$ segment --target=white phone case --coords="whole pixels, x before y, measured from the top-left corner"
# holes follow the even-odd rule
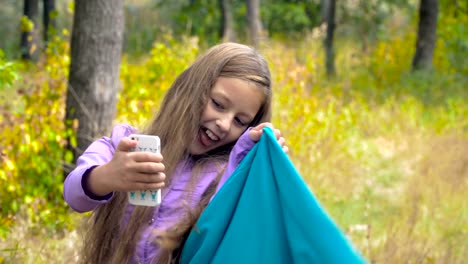
[[[142,206],[158,206],[161,202],[161,190],[160,189],[156,190],[140,190],[132,191],[128,192],[128,200],[130,204]],[[135,134],[129,136],[130,138],[138,141],[137,146],[130,151],[138,152],[142,151],[143,152],[147,151],[148,152],[160,153],[160,139],[158,136]]]

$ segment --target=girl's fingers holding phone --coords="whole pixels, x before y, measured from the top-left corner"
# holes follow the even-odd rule
[[[166,177],[164,173],[162,172],[158,173],[154,173],[150,174],[144,173],[140,173],[136,175],[135,180],[136,183],[154,184],[159,183],[164,183]]]
[[[141,173],[153,174],[161,172],[164,172],[165,168],[164,164],[160,162],[138,162],[135,164],[135,168],[136,172]]]
[[[131,150],[131,149],[136,147],[137,145],[137,141],[131,139],[127,137],[124,137],[119,143],[117,146],[116,150],[118,151],[122,151],[127,152]]]
[[[154,190],[163,188],[165,184],[163,183],[165,182],[151,183],[146,183],[136,182],[138,183],[134,183],[127,191],[136,190]]]
[[[152,162],[159,163],[163,161],[163,157],[162,154],[158,153],[148,152],[132,152],[127,154],[134,159],[133,160],[135,161],[138,162]]]
[[[161,172],[159,173],[150,174],[146,173],[134,173],[128,176],[123,180],[119,186],[118,190],[123,191],[140,190],[155,189],[159,189],[165,186],[165,179],[166,177],[164,173]]]

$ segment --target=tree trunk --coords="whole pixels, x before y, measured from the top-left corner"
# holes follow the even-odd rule
[[[438,6],[438,0],[420,0],[419,16],[418,35],[417,37],[416,50],[413,60],[413,70],[424,69],[428,69],[432,68],[433,64],[432,63],[434,51],[436,43],[436,30],[437,26]]]
[[[327,25],[326,30],[326,35],[324,43],[325,49],[325,55],[326,73],[329,78],[335,75],[335,65],[334,60],[335,54],[333,46],[333,41],[335,26],[335,0],[328,0],[326,6],[325,14],[326,14],[325,20]]]
[[[329,2],[328,0],[320,0],[321,10],[320,9],[321,17],[321,22],[326,22],[327,16],[327,14]]]
[[[223,42],[231,42],[235,41],[234,20],[232,12],[232,4],[231,0],[219,0],[219,5],[221,9],[222,19],[222,36]]]
[[[260,0],[247,0],[247,17],[249,32],[250,43],[255,47],[259,47],[260,39],[262,31],[262,26],[260,16],[259,8]]]
[[[49,41],[51,36],[55,34],[56,28],[56,17],[55,12],[56,14],[55,0],[43,0],[43,19],[44,33],[43,31],[44,43],[46,47],[48,42]]]
[[[38,27],[37,18],[39,9],[39,5],[38,0],[25,0],[24,3],[23,15],[32,23],[32,29],[27,21],[22,21],[21,34],[21,55],[22,59],[36,61],[39,56],[39,50]]]
[[[73,23],[71,43],[71,60],[66,105],[66,126],[75,130],[77,138],[77,146],[72,148],[70,140],[68,140],[68,148],[72,150],[76,159],[93,140],[109,133],[115,115],[116,97],[120,88],[119,77],[124,25],[124,0],[84,0],[75,2],[75,13]],[[64,168],[66,173],[69,168]]]

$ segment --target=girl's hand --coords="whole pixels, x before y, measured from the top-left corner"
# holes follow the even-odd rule
[[[257,142],[261,139],[260,138],[263,133],[263,128],[268,127],[270,127],[273,131],[276,138],[278,142],[284,151],[287,153],[289,149],[288,148],[285,143],[285,139],[281,136],[281,132],[279,129],[275,129],[273,125],[271,123],[265,122],[266,123],[262,123],[257,126],[252,128],[249,132],[249,136],[253,141]]]
[[[162,155],[158,153],[144,152],[129,152],[132,148],[136,147],[137,142],[127,137],[121,140],[118,145],[111,161],[103,165],[96,167],[91,173],[88,180],[88,187],[94,194],[102,196],[114,191],[131,191],[138,190],[159,189],[164,186],[165,175],[164,172],[165,168]]]

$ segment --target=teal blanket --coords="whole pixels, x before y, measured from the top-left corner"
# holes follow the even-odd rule
[[[330,217],[320,205],[277,142],[271,129],[266,128],[260,140],[243,160],[236,170],[219,191],[202,214],[187,240],[182,251],[181,262],[198,264],[215,263],[267,263],[271,264],[280,263],[366,263],[364,259],[346,238]]]

